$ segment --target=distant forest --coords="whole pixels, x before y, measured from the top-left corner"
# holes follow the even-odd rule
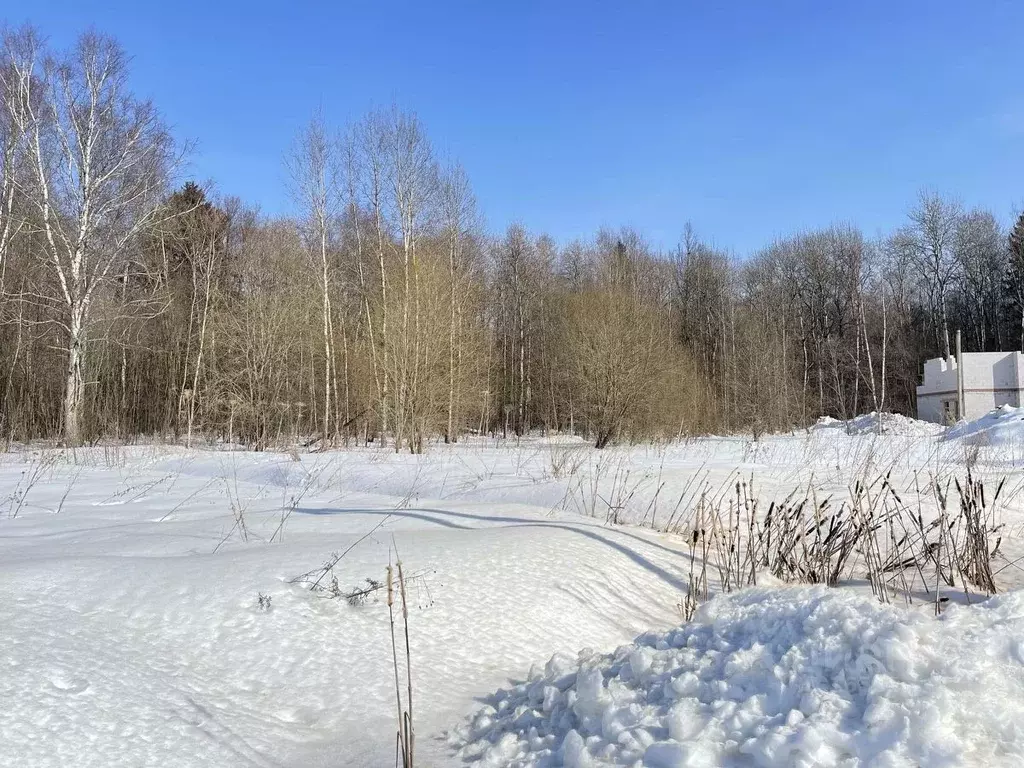
[[[955,199],[927,192],[908,204],[905,226],[875,241],[850,222],[794,234],[742,259],[713,248],[681,220],[681,244],[661,253],[634,230],[601,231],[585,242],[559,243],[521,223],[491,234],[478,214],[469,180],[460,165],[440,163],[418,118],[395,107],[372,112],[351,126],[331,126],[314,116],[283,161],[298,214],[293,218],[265,216],[245,200],[220,197],[182,177],[188,146],[172,135],[156,107],[129,91],[127,55],[113,39],[89,32],[69,50],[52,51],[31,27],[4,32],[0,61],[0,439],[56,439],[72,445],[105,439],[231,440],[261,449],[300,441],[320,446],[371,440],[418,453],[431,438],[452,441],[467,433],[516,434],[546,430],[583,434],[600,447],[615,441],[665,439],[702,433],[767,432],[807,426],[823,414],[844,419],[869,410],[912,413],[922,360],[947,353],[958,328],[966,351],[1020,350],[1024,344],[1024,215],[1008,230],[990,211],[963,208]]]

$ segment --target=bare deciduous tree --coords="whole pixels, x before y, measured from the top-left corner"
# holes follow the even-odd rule
[[[463,356],[466,351],[463,336],[466,325],[467,299],[472,290],[473,268],[470,252],[478,225],[475,202],[466,173],[462,167],[456,164],[446,169],[441,182],[440,199],[442,234],[447,247],[448,257],[449,326],[448,333],[448,382],[447,415],[444,435],[446,442],[456,442],[461,425],[461,404],[460,397],[463,371],[465,367]]]
[[[331,263],[332,237],[341,208],[341,193],[340,168],[337,143],[329,137],[321,115],[317,115],[302,132],[287,163],[292,185],[292,195],[298,201],[302,215],[303,240],[317,275],[321,305],[324,354],[322,435],[325,441],[332,441],[337,427],[337,417],[332,424],[332,408],[337,409],[339,400],[336,367],[334,322],[331,298]]]
[[[917,205],[910,213],[911,225],[897,233],[893,243],[894,247],[905,249],[921,275],[932,313],[937,318],[936,325],[938,344],[943,354],[947,357],[951,354],[948,303],[949,295],[960,275],[960,264],[956,258],[956,240],[963,213],[959,203],[943,199],[935,193],[922,193]]]
[[[105,286],[120,273],[119,265],[138,237],[155,216],[174,160],[172,139],[151,103],[137,100],[128,89],[127,57],[114,40],[95,33],[86,33],[67,56],[20,62],[19,80],[44,90],[39,100],[31,92],[24,95],[21,128],[27,133],[33,174],[25,192],[36,206],[46,246],[46,263],[52,279],[32,297],[62,310],[61,317],[54,320],[64,334],[67,355],[63,415],[63,437],[69,445],[81,442],[86,360],[92,306]]]

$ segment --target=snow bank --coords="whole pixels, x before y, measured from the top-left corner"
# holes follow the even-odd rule
[[[623,765],[656,768],[732,765],[776,766],[859,765],[896,766],[1019,765],[1024,755],[1024,592],[1009,593],[972,607],[952,607],[938,620],[927,611],[892,608],[848,591],[817,588],[758,588],[715,599],[701,609],[693,622],[665,634],[648,634],[606,656],[585,649],[576,659],[557,655],[522,684],[500,691],[451,743],[461,747],[459,757],[480,766],[574,766]]]
[[[814,430],[840,430],[851,435],[873,434],[877,432],[880,418],[883,434],[917,437],[927,437],[936,435],[941,431],[941,427],[931,423],[893,413],[884,413],[880,415],[876,412],[870,412],[845,421],[825,416],[820,418],[812,428]]]
[[[983,445],[1010,445],[1024,443],[1024,408],[1018,408],[1008,405],[1004,405],[973,421],[960,423],[950,428],[944,436],[945,441],[964,438],[964,442]]]

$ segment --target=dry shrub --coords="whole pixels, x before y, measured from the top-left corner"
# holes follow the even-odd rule
[[[715,492],[705,484],[682,523],[669,519],[668,530],[686,533],[690,560],[689,589],[680,609],[688,619],[708,593],[707,568],[717,572],[719,588],[725,593],[756,584],[761,573],[786,582],[835,585],[865,577],[879,601],[888,602],[898,593],[910,602],[919,591],[935,598],[937,610],[945,599],[941,594],[944,588],[961,588],[969,601],[971,591],[991,595],[997,591],[993,562],[1000,550],[1002,525],[997,521],[997,504],[1006,481],[1001,481],[992,497],[987,497],[983,481],[967,471],[966,478],[914,487],[913,495],[905,498],[892,487],[889,474],[881,475],[870,482],[860,479],[853,484],[846,499],[819,498],[813,485],[802,486],[780,501],[771,501],[763,512],[752,481],[736,481],[730,493]],[[926,524],[923,509],[936,501],[938,515]],[[958,505],[951,509],[950,489],[956,488]]]

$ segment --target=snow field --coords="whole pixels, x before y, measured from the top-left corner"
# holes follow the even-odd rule
[[[377,766],[394,762],[394,708],[387,607],[372,596],[361,606],[317,595],[292,581],[355,544],[333,571],[342,590],[381,578],[396,549],[410,575],[412,655],[418,756],[425,766],[529,764],[688,764],[679,760],[786,761],[812,748],[778,745],[779,718],[801,709],[777,690],[766,700],[752,682],[738,684],[725,660],[701,673],[695,698],[704,719],[729,736],[718,746],[683,738],[652,691],[682,662],[654,639],[714,626],[694,641],[726,658],[714,643],[772,647],[757,670],[783,670],[797,690],[826,690],[807,676],[814,667],[776,652],[790,640],[811,655],[814,642],[842,646],[865,627],[855,616],[889,617],[892,638],[936,622],[933,641],[976,614],[1001,615],[1010,638],[1017,624],[990,608],[951,611],[940,623],[864,599],[864,583],[837,591],[832,614],[845,616],[801,639],[794,616],[834,598],[812,590],[779,613],[776,635],[757,635],[756,608],[742,593],[705,606],[697,623],[675,630],[690,571],[685,532],[689,512],[701,492],[720,493],[751,477],[764,506],[798,488],[842,496],[857,478],[887,473],[902,492],[922,477],[948,478],[962,474],[967,459],[986,482],[1009,476],[998,513],[1005,524],[1000,589],[1018,586],[1023,571],[1011,564],[1023,552],[1020,459],[1015,442],[975,446],[917,428],[884,432],[826,429],[766,438],[714,438],[596,451],[574,438],[466,441],[454,446],[431,445],[422,457],[363,447],[299,456],[153,446],[96,448],[70,452],[22,449],[0,455],[0,695],[10,715],[0,719],[1,766]],[[845,688],[846,715],[804,727],[806,738],[855,761],[872,752],[844,741],[871,710]],[[634,673],[607,669],[577,685],[579,648],[615,649],[640,635]],[[558,654],[550,675],[559,680],[539,701],[506,687],[537,661]],[[891,756],[950,765],[982,748],[952,745],[916,753],[898,733]],[[1001,689],[982,675],[981,657],[960,660],[1014,712],[1017,678],[1004,673]],[[1012,652],[1004,648],[991,657],[1015,670]],[[636,697],[623,709],[617,697],[631,685]],[[1015,732],[991,740],[1015,749]],[[589,651],[587,664],[612,664],[604,657]],[[271,598],[269,611],[256,607],[260,593]],[[476,718],[483,701],[496,711]]]
[[[318,596],[289,581],[352,544],[390,513],[387,524],[352,550],[335,570],[342,588],[383,576],[394,543],[410,573],[412,647],[418,753],[426,766],[451,764],[450,749],[440,735],[471,711],[474,700],[503,682],[509,669],[525,666],[538,656],[576,649],[582,635],[601,645],[615,645],[650,627],[671,625],[681,583],[674,571],[679,552],[642,532],[609,529],[590,520],[564,521],[516,504],[418,504],[395,510],[399,497],[346,491],[326,472],[286,523],[283,541],[267,543],[279,522],[283,484],[298,485],[306,466],[274,456],[173,453],[165,458],[128,456],[124,467],[86,466],[59,515],[54,512],[68,476],[83,467],[60,464],[31,490],[20,515],[0,522],[0,669],[0,697],[17,715],[0,719],[0,766],[204,765],[377,766],[393,761],[394,701],[386,607],[379,601],[356,606]],[[235,534],[221,544],[234,525],[224,479],[247,506],[248,543]],[[387,483],[389,457],[352,461],[355,484],[375,473]],[[3,464],[4,487],[12,486],[25,464]],[[133,500],[126,488],[142,489],[170,474],[174,477]],[[270,611],[256,609],[257,594],[271,596]],[[415,467],[404,478],[410,488]]]

